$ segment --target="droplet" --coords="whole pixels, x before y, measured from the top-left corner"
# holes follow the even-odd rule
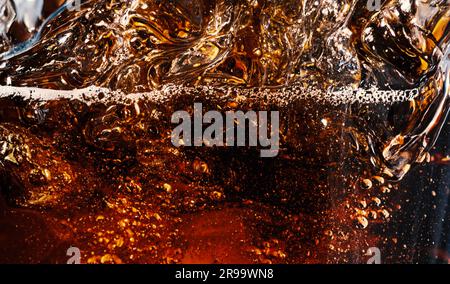
[[[253,52],[255,56],[260,57],[262,56],[262,51],[258,48],[256,49],[254,49]]]
[[[377,184],[384,184],[385,181],[383,177],[379,176],[374,176],[373,179],[379,183]]]
[[[157,221],[161,221],[162,220],[161,216],[157,213],[154,213],[153,216]]]
[[[378,212],[382,214],[380,215],[385,219],[389,218],[390,216],[389,210],[388,212],[386,209],[383,209]]]
[[[359,203],[361,208],[364,209],[367,207],[367,203],[366,200],[361,200]]]
[[[211,194],[212,199],[216,200],[220,200],[222,197],[222,193],[218,191],[213,191]]]
[[[47,181],[51,181],[52,178],[51,173],[48,169],[44,169],[42,172],[44,176],[47,180]]]
[[[358,222],[360,227],[363,229],[365,229],[368,225],[368,221],[366,217],[362,216],[358,216],[357,219]]]
[[[105,254],[105,255],[101,257],[100,262],[103,264],[121,264],[122,262],[120,258],[118,256],[109,254]]]
[[[170,184],[166,183],[164,183],[163,185],[163,189],[164,188],[166,192],[171,192],[172,190],[172,186]]]
[[[381,201],[378,197],[374,197],[371,199],[373,203],[377,206],[380,206],[381,205]]]
[[[390,191],[390,189],[388,187],[384,186],[382,187],[381,188],[381,192],[384,193],[389,193]]]
[[[369,179],[365,179],[362,181],[362,185],[364,189],[370,189],[372,186],[373,185],[371,180]]]

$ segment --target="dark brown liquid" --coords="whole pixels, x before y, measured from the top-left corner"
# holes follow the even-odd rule
[[[178,93],[163,102],[143,95],[134,101],[119,100],[108,92],[89,98],[56,99],[41,101],[3,94],[0,100],[0,184],[2,200],[0,204],[0,262],[67,262],[66,249],[73,245],[81,249],[84,263],[310,263],[365,262],[367,248],[395,245],[395,233],[384,233],[385,223],[393,219],[404,201],[397,198],[398,182],[415,163],[424,161],[445,119],[449,107],[447,85],[448,4],[442,4],[425,16],[404,11],[396,1],[385,1],[384,11],[375,15],[364,10],[364,0],[351,7],[347,1],[301,1],[153,1],[126,3],[89,0],[79,12],[64,12],[50,21],[33,48],[8,55],[0,75],[5,84],[66,90],[94,85],[128,93],[156,90],[170,83],[180,87]],[[261,159],[257,148],[246,147],[175,147],[170,143],[171,115],[176,110],[192,111],[193,102],[202,102],[205,110],[280,110],[281,134],[280,154],[275,158]],[[420,89],[420,94],[414,100],[352,103],[318,101],[315,97],[292,98],[286,95],[300,85],[324,92],[331,88],[377,85],[377,89]],[[258,87],[281,99],[270,100],[251,87]],[[416,30],[412,23],[421,20],[425,30]],[[389,35],[384,21],[389,21],[395,35]],[[400,37],[406,28],[414,40]],[[400,256],[391,262],[408,261]],[[202,86],[212,86],[208,95]],[[397,10],[399,17],[391,17]]]

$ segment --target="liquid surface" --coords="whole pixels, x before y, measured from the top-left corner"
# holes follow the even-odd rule
[[[369,247],[379,247],[384,254],[383,262],[417,262],[413,243],[402,237],[402,227],[414,228],[415,220],[407,212],[411,203],[409,172],[421,171],[419,163],[430,163],[437,169],[423,183],[419,197],[434,195],[448,201],[448,148],[432,149],[447,118],[450,92],[449,57],[450,3],[446,1],[383,1],[379,10],[369,11],[365,1],[183,1],[84,1],[79,11],[57,1],[4,1],[0,5],[5,12],[0,25],[0,167],[0,262],[66,262],[66,249],[73,245],[82,251],[82,263],[314,263],[366,262]],[[175,147],[170,143],[171,113],[180,110],[192,112],[193,102],[202,102],[205,110],[276,110],[280,112],[280,154],[274,159],[260,159],[258,150],[250,148]],[[433,219],[433,232],[443,238],[448,230],[448,222]],[[425,253],[446,260],[445,253],[433,251]],[[433,176],[439,186],[433,191]]]

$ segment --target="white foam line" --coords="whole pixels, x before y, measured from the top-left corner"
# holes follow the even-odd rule
[[[296,100],[307,99],[325,103],[338,104],[352,104],[356,103],[369,104],[391,104],[397,102],[402,102],[414,99],[419,95],[419,89],[401,90],[390,90],[386,91],[375,88],[365,89],[356,89],[349,87],[336,90],[323,91],[318,89],[306,88],[299,85],[294,85],[289,87],[273,89],[266,88],[241,89],[229,87],[210,87],[206,86],[190,87],[169,84],[164,86],[159,90],[155,90],[150,92],[126,94],[120,91],[112,91],[108,89],[94,86],[82,89],[70,90],[57,90],[26,87],[0,86],[0,98],[4,97],[17,96],[27,100],[43,102],[51,100],[66,99],[76,99],[89,104],[97,102],[107,102],[114,101],[127,103],[136,101],[142,99],[147,99],[157,102],[163,102],[168,101],[172,98],[183,94],[200,95],[203,97],[217,98],[219,94],[227,96],[233,96],[238,95],[244,98],[262,98],[267,101],[285,105]]]
[[[104,92],[109,92],[108,89],[94,87],[90,87],[82,89],[70,90],[58,90],[27,87],[0,86],[0,97],[18,96],[23,98],[32,100],[45,101],[61,99],[82,99],[83,96],[98,96],[99,93]]]

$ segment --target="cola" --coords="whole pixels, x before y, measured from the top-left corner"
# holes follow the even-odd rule
[[[81,263],[366,263],[378,249],[384,256],[383,262],[416,262],[411,244],[402,242],[397,225],[409,202],[403,181],[423,163],[448,163],[448,154],[431,152],[446,121],[449,105],[449,5],[447,1],[384,1],[378,10],[368,10],[365,1],[84,1],[77,10],[56,2],[45,20],[35,20],[35,24],[8,20],[1,42],[0,89],[0,174],[1,204],[0,263],[67,263],[69,247],[79,249]],[[195,118],[196,104],[205,113],[275,113],[279,114],[279,125],[267,120],[266,130],[279,137],[276,156],[262,157],[262,147],[251,140],[251,117],[236,123],[235,127],[247,130],[244,143],[210,145],[202,138],[198,144],[173,143],[173,115],[181,111]],[[214,135],[226,134],[231,125],[225,123]],[[24,24],[28,31],[25,38],[18,38],[18,32]],[[200,130],[212,125],[210,120]]]

